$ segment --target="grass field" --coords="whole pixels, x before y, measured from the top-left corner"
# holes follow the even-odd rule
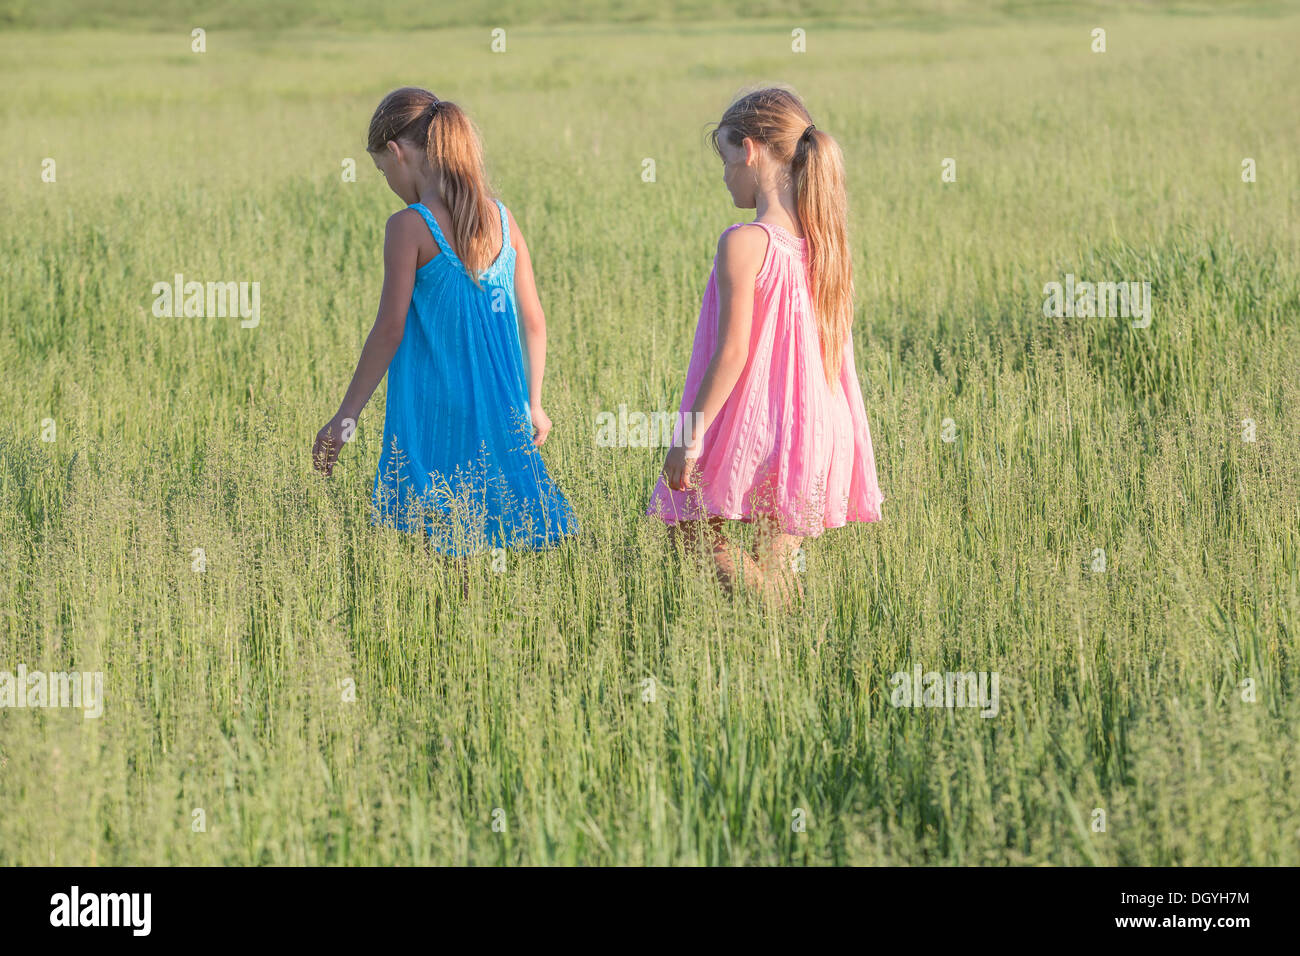
[[[184,16],[115,31],[47,22],[52,5],[6,5],[0,42],[0,369],[0,670],[102,671],[105,713],[0,708],[0,864],[1300,864],[1300,189],[1300,13],[1293,6],[1072,16],[1063,9],[888,23],[854,19],[502,24],[508,49],[492,54],[488,29],[210,28],[199,55]],[[884,493],[884,522],[833,531],[806,545],[805,607],[788,616],[724,597],[709,577],[672,557],[663,527],[642,516],[663,450],[599,447],[594,420],[604,410],[675,410],[717,234],[737,220],[703,133],[739,88],[768,80],[793,84],[847,153],[857,286],[856,354]],[[384,219],[398,206],[363,151],[369,115],[384,92],[410,82],[462,103],[481,125],[494,183],[528,236],[551,334],[544,401],[556,427],[543,455],[583,523],[582,540],[551,552],[476,563],[468,600],[445,569],[402,535],[371,529],[368,501],[382,433],[382,386],[329,483],[311,472],[310,443],[340,400],[378,301]],[[1152,322],[1044,316],[1044,284],[1065,278],[1152,283]],[[174,277],[260,283],[260,320],[154,317],[152,286]],[[999,674],[999,710],[891,707],[891,675],[914,669]],[[792,28],[807,29],[807,53],[791,53]],[[1096,26],[1107,29],[1107,52],[1090,52]]]

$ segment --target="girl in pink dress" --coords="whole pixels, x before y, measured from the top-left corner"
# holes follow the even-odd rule
[[[677,436],[647,510],[685,535],[687,545],[711,553],[721,582],[730,593],[738,581],[782,602],[789,602],[792,560],[803,539],[852,521],[880,522],[883,497],[877,481],[872,443],[855,366],[852,334],[853,280],[847,237],[843,158],[836,140],[815,127],[801,100],[791,91],[772,87],[743,95],[726,110],[711,139],[724,164],[724,181],[737,207],[757,210],[754,223],[733,225],[722,233],[704,297],[684,389]],[[723,519],[751,522],[757,525],[753,552],[735,561],[722,530]]]

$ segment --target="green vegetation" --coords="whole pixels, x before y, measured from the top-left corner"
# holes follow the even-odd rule
[[[0,33],[0,262],[4,419],[0,426],[0,669],[103,671],[106,712],[0,710],[0,864],[476,863],[1300,864],[1300,557],[1300,219],[1297,215],[1300,16],[1072,14],[1057,6],[893,24],[699,20],[629,23],[637,5],[612,5],[607,23],[502,23],[508,52],[489,53],[487,28],[345,32],[352,14],[278,32],[231,17],[208,24],[207,53],[190,53],[190,20],[170,29],[164,3],[129,31],[91,31],[59,3],[3,5],[0,21],[43,30]],[[642,515],[663,451],[595,445],[599,411],[676,409],[716,236],[737,219],[702,134],[741,86],[789,81],[847,154],[857,282],[856,353],[885,497],[883,524],[835,530],[806,545],[806,606],[788,617],[722,596],[708,575],[672,558],[663,528]],[[382,93],[413,82],[463,104],[482,127],[494,182],[529,238],[550,329],[546,406],[557,426],[543,454],[585,527],[574,546],[475,565],[467,600],[452,574],[407,537],[370,527],[369,496],[381,443],[382,387],[329,483],[310,470],[311,440],[337,406],[378,303],[384,218],[398,206],[363,151],[367,122]],[[1068,274],[1091,281],[1150,281],[1153,322],[1043,316],[1043,286]],[[891,674],[923,669],[999,673],[1000,713],[890,706]],[[153,317],[151,286],[178,273],[199,281],[259,281],[262,319]],[[808,53],[790,53],[791,26],[808,30]],[[1108,52],[1090,52],[1092,27],[1106,27]],[[1242,159],[1257,161],[1258,182],[1242,182]],[[940,182],[945,157],[956,159],[957,182]]]

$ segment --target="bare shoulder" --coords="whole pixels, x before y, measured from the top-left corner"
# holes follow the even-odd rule
[[[762,264],[767,248],[768,238],[766,231],[760,226],[750,223],[726,229],[719,239],[717,250],[719,267],[733,274],[757,273]]]
[[[385,234],[386,242],[397,242],[404,245],[409,244],[418,245],[427,228],[421,216],[415,209],[408,207],[392,214],[387,220]]]

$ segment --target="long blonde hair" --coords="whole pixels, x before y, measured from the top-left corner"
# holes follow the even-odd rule
[[[765,88],[743,94],[730,105],[711,134],[712,147],[720,153],[720,137],[738,148],[746,137],[763,145],[775,160],[790,170],[794,183],[798,217],[807,241],[809,279],[824,369],[828,382],[838,377],[853,316],[853,274],[847,234],[846,198],[843,156],[836,139],[816,127],[803,103],[793,91],[781,88]]]
[[[381,152],[389,141],[400,140],[424,146],[429,162],[438,175],[438,195],[449,210],[452,227],[451,246],[476,283],[479,272],[487,268],[495,258],[495,236],[490,226],[498,217],[484,167],[482,148],[477,131],[465,112],[452,102],[440,99],[428,90],[405,86],[387,94],[374,112],[369,128],[367,150],[372,153]]]

